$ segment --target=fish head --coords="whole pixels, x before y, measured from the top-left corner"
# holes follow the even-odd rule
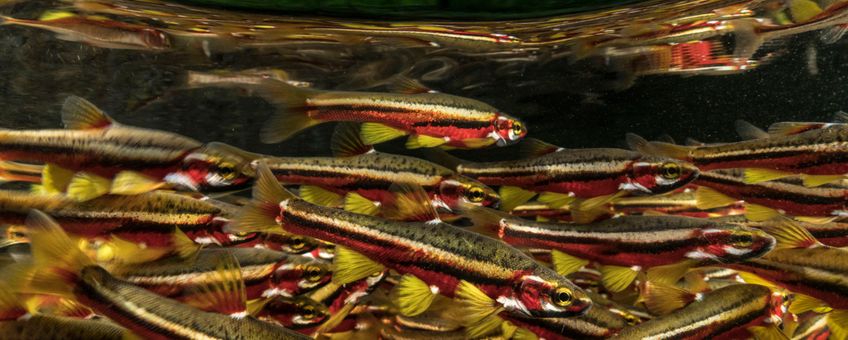
[[[494,120],[493,125],[495,136],[497,146],[504,146],[513,144],[524,138],[528,132],[525,124],[516,118],[511,117],[502,114],[498,114],[498,117]]]
[[[286,327],[299,329],[305,327],[317,325],[327,319],[329,312],[326,306],[307,297],[276,297],[265,305],[260,313],[262,319],[272,318],[282,325]]]
[[[625,189],[650,194],[658,194],[673,191],[686,185],[697,178],[700,173],[699,169],[693,165],[683,161],[665,158],[653,157],[643,157],[631,164],[628,182]]]
[[[298,256],[288,256],[284,262],[279,264],[275,270],[271,280],[273,285],[277,288],[283,291],[287,291],[293,294],[308,291],[321,286],[329,282],[332,276],[332,271],[328,262],[321,260]]]
[[[236,190],[247,187],[252,180],[255,172],[250,165],[252,161],[262,157],[261,155],[247,152],[222,143],[214,142],[207,144],[185,156],[182,161],[180,169],[165,176],[165,181],[180,188],[204,192],[208,192]]]
[[[140,34],[143,43],[148,47],[152,49],[167,49],[171,47],[171,42],[169,36],[164,32],[160,30],[151,28],[142,29]]]
[[[453,211],[457,211],[464,205],[468,204],[487,207],[497,208],[500,203],[500,198],[496,191],[482,183],[462,175],[444,179],[439,183],[438,194],[438,198],[443,202]]]
[[[703,259],[709,259],[718,260],[724,262],[733,262],[761,256],[771,250],[775,245],[775,239],[764,231],[752,228],[735,225],[727,225],[726,227],[705,229],[701,231],[701,236],[706,242],[695,250],[686,254],[687,257],[698,260]]]
[[[537,270],[531,275],[526,275],[522,277],[516,297],[511,299],[501,297],[497,300],[508,310],[524,314],[531,317],[570,317],[584,314],[592,305],[591,299],[579,288],[566,279],[553,272],[549,273],[545,270]]]

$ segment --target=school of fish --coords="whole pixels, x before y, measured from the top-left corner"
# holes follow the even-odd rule
[[[298,157],[260,154],[215,141],[196,140],[169,131],[122,124],[92,102],[77,96],[67,96],[56,115],[64,129],[0,129],[0,338],[23,339],[587,339],[848,339],[848,244],[848,115],[840,112],[829,122],[775,122],[765,130],[737,120],[738,139],[719,143],[651,141],[632,133],[621,137],[630,148],[565,148],[536,139],[519,112],[504,112],[486,102],[427,89],[418,80],[400,77],[385,92],[319,89],[280,70],[259,68],[240,71],[188,71],[183,88],[220,87],[259,97],[275,109],[256,134],[265,143],[280,143],[319,124],[336,124],[330,143],[333,156]],[[181,45],[177,32],[55,11],[37,20],[0,18],[0,24],[48,30],[63,39],[111,49],[165,50]],[[750,46],[808,23],[833,27],[846,7],[842,2],[798,0],[772,13],[781,29],[739,21],[735,28]],[[522,44],[517,37],[468,32],[391,29],[354,26],[313,30],[313,34],[360,33],[469,45]],[[707,25],[582,42],[582,57],[606,47],[688,41],[726,28]],[[487,162],[457,158],[454,150],[482,155],[500,154]],[[402,153],[378,151],[401,139]],[[842,35],[848,22],[825,33]]]

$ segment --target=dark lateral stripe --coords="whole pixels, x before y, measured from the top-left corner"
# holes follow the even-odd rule
[[[838,163],[842,163],[848,161],[848,152],[838,152],[834,153],[824,152],[812,145],[801,150],[779,150],[770,152],[733,155],[722,156],[713,154],[706,154],[702,155],[697,153],[693,156],[693,161],[698,165],[712,164],[725,162],[744,161],[752,161],[794,157],[805,158],[814,154],[815,159],[796,163],[796,168],[806,168],[821,165]],[[719,154],[724,152],[716,152]]]
[[[716,184],[735,188],[737,192],[728,192],[727,195],[736,195],[743,199],[746,198],[756,198],[780,200],[786,200],[802,204],[831,204],[848,203],[845,196],[848,190],[817,188],[808,188],[779,182],[759,184],[746,184],[741,179],[731,178],[719,175],[714,175],[707,172],[707,176],[702,173],[695,181],[696,184],[702,185],[710,187]],[[795,192],[778,190],[783,186],[787,187],[794,186],[803,191],[807,194]],[[823,194],[827,192],[833,193],[836,195],[815,195],[819,193]]]

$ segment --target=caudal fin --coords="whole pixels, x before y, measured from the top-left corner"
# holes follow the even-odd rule
[[[73,297],[72,288],[76,281],[80,270],[84,267],[94,265],[93,261],[84,254],[57,223],[42,211],[32,210],[27,218],[26,223],[29,229],[33,258],[32,266],[28,273],[18,273],[26,276],[21,283],[20,290],[33,293]]]
[[[260,139],[265,143],[278,143],[283,141],[300,131],[323,122],[309,117],[308,113],[307,100],[315,91],[296,87],[279,82],[265,81],[255,87],[255,93],[271,103],[278,107],[278,111],[269,119],[263,127],[260,133]]]
[[[253,200],[243,208],[242,212],[235,222],[226,228],[228,232],[282,232],[276,218],[280,212],[279,203],[285,200],[295,198],[293,194],[284,189],[279,183],[265,162],[259,162],[257,169],[257,179],[254,185],[253,192]]]

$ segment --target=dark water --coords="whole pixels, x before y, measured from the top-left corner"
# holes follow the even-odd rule
[[[750,71],[730,75],[708,76],[648,75],[636,77],[612,69],[557,59],[516,63],[502,79],[492,70],[503,65],[487,66],[479,56],[467,59],[480,65],[425,84],[443,92],[477,98],[527,121],[531,136],[568,147],[623,146],[623,134],[634,132],[650,137],[667,134],[678,140],[690,137],[705,141],[727,141],[736,139],[732,122],[743,118],[761,127],[782,120],[826,120],[836,111],[848,108],[846,57],[846,43],[822,44],[816,31],[771,42],[767,47],[778,52],[773,61]],[[50,31],[27,27],[3,26],[0,31],[0,103],[3,109],[0,126],[18,129],[60,127],[59,109],[65,96],[76,95],[89,99],[125,124],[173,131],[204,141],[221,141],[255,151],[276,154],[326,154],[326,139],[333,126],[319,126],[278,145],[265,145],[259,142],[258,132],[265,120],[276,109],[260,98],[248,96],[240,90],[220,88],[184,89],[182,85],[186,70],[243,69],[260,66],[286,68],[295,57],[249,49],[206,56],[196,51],[158,52],[97,48],[76,42],[60,40]],[[344,59],[316,63],[314,75],[300,63],[296,65],[304,79],[324,88],[353,88],[375,61],[404,63],[404,52],[408,59],[423,58],[419,52],[382,51],[380,46],[346,46]],[[39,12],[56,4],[36,1],[6,5],[2,13],[18,17],[36,17]],[[810,48],[817,50],[817,74],[811,74],[807,63]],[[465,78],[485,79],[485,85],[468,89],[462,87]],[[380,65],[380,72],[391,73],[391,66]]]

